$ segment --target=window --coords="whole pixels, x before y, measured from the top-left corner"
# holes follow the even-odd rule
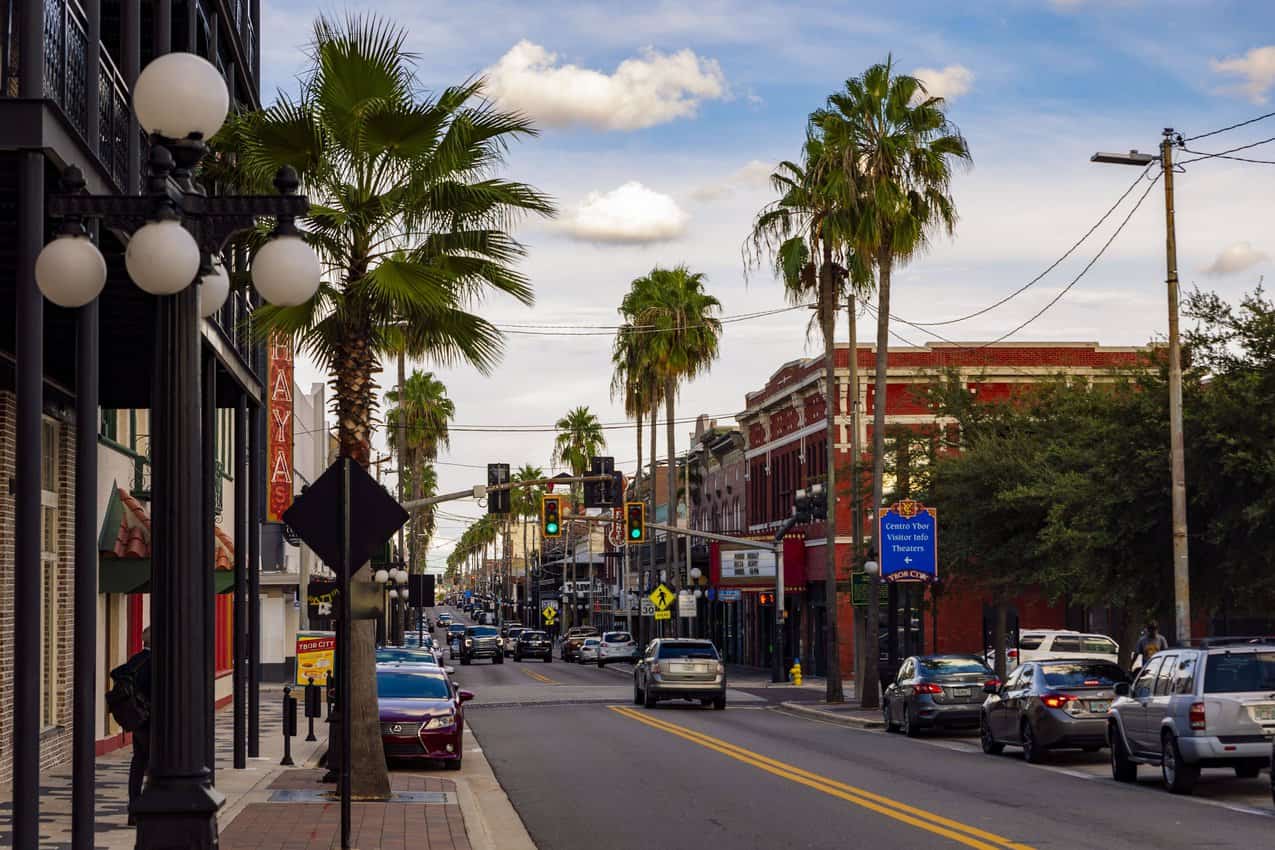
[[[1065,636],[1057,636],[1052,644],[1051,651],[1060,652],[1081,652],[1081,642],[1079,637]]]
[[[1155,679],[1162,664],[1162,658],[1154,658],[1142,671],[1135,682],[1132,691],[1134,698],[1145,698],[1151,695]]]
[[[1090,687],[1109,687],[1119,682],[1127,681],[1127,677],[1117,665],[1108,662],[1096,661],[1078,661],[1061,663],[1046,663],[1042,667],[1046,684],[1051,687],[1073,688]]]
[[[1082,652],[1109,655],[1118,655],[1118,647],[1115,642],[1107,638],[1099,636],[1082,636],[1079,640]]]
[[[1044,640],[1044,636],[1037,634],[1022,634],[1019,639],[1019,649],[1029,651],[1039,649]]]
[[[683,659],[702,659],[717,660],[717,654],[713,646],[709,644],[664,642],[659,649],[659,658],[664,659],[674,658]]]
[[[1177,660],[1177,655],[1167,655],[1164,660],[1157,674],[1154,690],[1154,696],[1163,696],[1168,695],[1171,691],[1171,684],[1176,666]]]
[[[949,656],[924,658],[920,660],[921,669],[925,675],[934,676],[975,673],[994,676],[993,671],[980,659],[974,656]]]
[[[101,417],[100,434],[110,440],[114,441],[118,441],[118,411],[113,409],[101,409]]]
[[[1191,654],[1180,658],[1174,672],[1171,690],[1172,694],[1190,695],[1194,693],[1195,683],[1196,657]]]
[[[42,423],[41,442],[41,542],[41,655],[40,659],[41,685],[41,720],[44,727],[57,726],[58,718],[57,709],[58,615],[60,607],[57,584],[59,547],[61,542],[58,528],[57,466],[59,429],[56,423],[47,420]]]
[[[1275,652],[1250,652],[1234,653],[1228,652],[1210,655],[1206,664],[1204,687],[1205,693],[1275,692]]]

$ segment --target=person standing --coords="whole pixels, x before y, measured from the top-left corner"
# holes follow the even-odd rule
[[[125,666],[130,670],[136,692],[146,707],[146,719],[132,733],[132,757],[130,762],[128,788],[129,810],[128,824],[133,826],[135,822],[132,812],[132,806],[141,793],[143,782],[149,765],[150,743],[149,707],[151,700],[151,628],[147,625],[142,634],[143,648],[130,658]]]
[[[1145,667],[1156,653],[1168,648],[1167,640],[1163,635],[1158,633],[1158,622],[1153,619],[1146,623],[1144,633],[1138,643],[1133,656],[1135,667]]]

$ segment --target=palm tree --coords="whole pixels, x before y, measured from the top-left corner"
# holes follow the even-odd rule
[[[284,333],[331,375],[341,455],[368,464],[376,405],[376,376],[384,359],[398,352],[444,365],[466,363],[487,374],[496,366],[503,344],[499,330],[472,310],[484,294],[495,292],[530,304],[532,287],[512,266],[524,249],[507,231],[525,213],[552,215],[551,201],[528,185],[493,176],[511,142],[536,133],[522,116],[500,112],[482,99],[483,81],[475,79],[428,96],[420,91],[413,68],[415,57],[403,50],[408,33],[374,17],[350,16],[339,23],[322,16],[315,23],[310,66],[297,100],[283,94],[271,109],[238,115],[221,134],[217,147],[235,154],[215,159],[213,168],[231,169],[231,182],[243,191],[266,191],[280,165],[296,167],[312,207],[300,226],[326,266],[325,281],[311,302],[297,307],[262,307],[253,318],[258,331]],[[354,623],[351,653],[352,766],[354,793],[362,799],[385,799],[390,791],[379,730],[374,671],[374,643],[370,620]]]
[[[598,455],[607,445],[600,421],[585,405],[570,410],[555,423],[556,435],[551,462],[565,464],[571,471],[573,476],[582,476],[588,468],[591,458]],[[578,498],[578,485],[572,485],[573,500]]]
[[[705,291],[706,276],[702,273],[691,272],[684,264],[670,269],[657,267],[633,284],[634,302],[630,306],[644,335],[642,346],[652,376],[658,379],[666,409],[666,433],[668,460],[667,491],[670,525],[675,522],[676,497],[675,418],[675,399],[680,384],[707,370],[718,354],[721,324],[716,315],[722,308],[719,300]],[[671,534],[667,538],[669,568],[676,574],[676,542]]]
[[[544,479],[544,473],[542,468],[525,463],[521,468],[515,471],[512,476],[513,482],[527,485],[513,488],[511,503],[512,512],[521,519],[523,540],[524,572],[524,601],[529,607],[531,598],[531,579],[530,550],[528,546],[528,528],[532,519],[538,516],[542,497],[544,490],[542,486],[527,484]],[[530,613],[527,625],[531,626],[532,622]]]
[[[811,123],[822,135],[829,172],[853,187],[860,203],[853,236],[855,247],[871,259],[877,273],[877,339],[874,398],[886,399],[891,283],[893,265],[905,263],[925,249],[934,230],[953,232],[957,215],[950,188],[954,164],[971,160],[967,142],[946,116],[944,99],[928,95],[925,85],[916,77],[895,73],[891,58],[866,70],[862,75],[846,81],[843,89],[829,96],[826,106],[811,115]],[[874,404],[873,439],[873,507],[878,513],[881,508],[886,404]],[[870,594],[867,630],[866,674],[862,682],[877,682],[878,609],[875,586]],[[876,688],[861,688],[865,707],[876,707]]]
[[[386,413],[386,423],[393,423],[387,430],[388,447],[399,457],[399,468],[411,487],[411,500],[423,498],[424,468],[437,459],[439,448],[449,446],[448,424],[455,414],[454,403],[448,398],[446,388],[432,373],[415,370],[402,384],[401,388],[386,392],[386,402],[396,405]],[[413,542],[409,569],[414,573],[420,560],[416,544],[420,534],[419,525],[423,514],[428,514],[432,525],[432,508],[413,510],[411,538]]]

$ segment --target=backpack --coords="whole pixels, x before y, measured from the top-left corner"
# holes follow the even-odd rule
[[[133,732],[147,724],[150,718],[150,700],[138,687],[136,675],[140,666],[145,660],[136,665],[129,661],[109,673],[113,683],[104,698],[111,715],[124,731]]]

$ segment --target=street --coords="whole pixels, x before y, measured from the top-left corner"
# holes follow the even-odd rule
[[[1267,777],[1239,781],[1227,771],[1206,773],[1195,798],[1174,797],[1161,790],[1157,771],[1145,768],[1138,786],[1122,786],[1111,780],[1105,754],[1055,753],[1046,766],[1027,766],[1012,748],[998,758],[982,754],[974,737],[936,735],[914,740],[878,731],[856,730],[782,713],[763,689],[732,690],[724,714],[677,702],[649,710],[633,706],[629,665],[598,668],[554,661],[550,666],[537,661],[457,667],[456,678],[478,696],[469,708],[470,747],[480,746],[537,846],[545,850],[590,847],[695,849],[706,847],[843,848],[851,836],[859,846],[1017,848],[1257,847],[1269,845],[1275,826]]]

